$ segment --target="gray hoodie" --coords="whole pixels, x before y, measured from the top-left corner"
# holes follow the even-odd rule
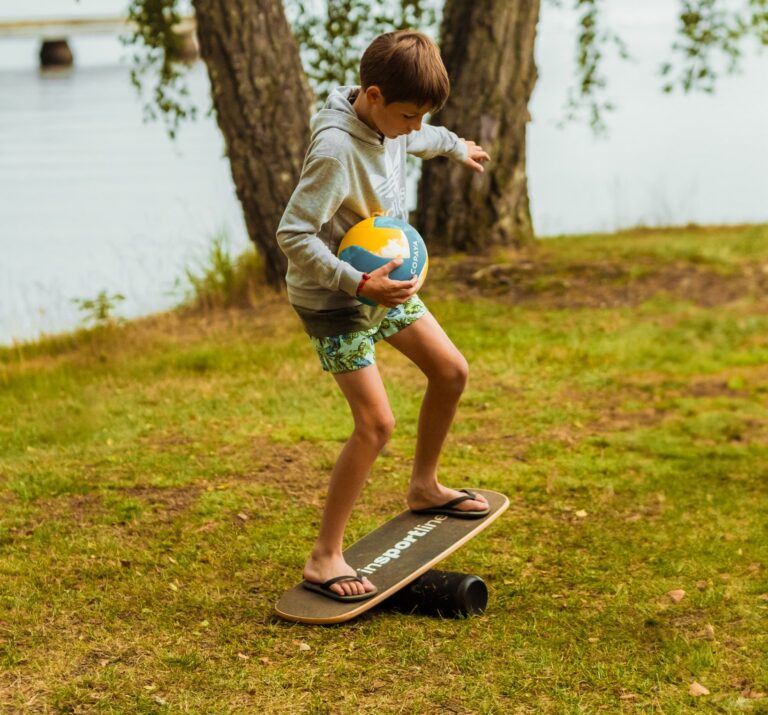
[[[426,160],[442,154],[460,162],[467,157],[466,145],[452,132],[444,128],[423,124],[420,130],[392,139],[385,138],[359,119],[352,104],[360,87],[344,86],[333,90],[324,106],[311,120],[311,141],[306,154],[299,182],[290,199],[277,230],[277,242],[289,260],[286,280],[289,300],[301,318],[308,333],[317,337],[343,334],[373,326],[382,320],[388,308],[363,306],[355,297],[362,273],[337,257],[338,247],[348,228],[379,211],[407,221],[405,172],[407,152]]]

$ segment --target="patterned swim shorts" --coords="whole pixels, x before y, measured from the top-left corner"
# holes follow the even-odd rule
[[[318,354],[323,370],[332,373],[350,372],[375,364],[375,343],[396,333],[413,323],[429,311],[418,296],[414,295],[405,302],[389,310],[379,325],[371,328],[342,335],[318,338],[310,336],[310,340]]]

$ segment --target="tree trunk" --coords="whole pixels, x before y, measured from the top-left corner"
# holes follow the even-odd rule
[[[418,190],[417,225],[437,252],[481,252],[498,245],[519,247],[534,240],[529,207],[525,163],[525,132],[530,116],[527,107],[537,76],[534,58],[534,47],[540,0],[446,0],[441,31],[441,52],[452,83],[451,96],[436,122],[481,145],[491,156],[484,173],[478,174],[442,157],[425,162]]]
[[[224,136],[233,179],[243,210],[248,232],[265,261],[266,278],[273,287],[283,285],[287,262],[275,239],[275,233],[284,209],[298,180],[309,137],[309,121],[312,96],[301,64],[297,46],[285,17],[281,0],[194,0],[201,55],[207,66],[218,124]]]

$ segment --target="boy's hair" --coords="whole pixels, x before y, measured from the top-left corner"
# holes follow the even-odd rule
[[[426,34],[411,30],[400,30],[383,34],[376,38],[366,50],[360,64],[360,80],[363,91],[372,85],[378,85],[384,97],[385,104],[396,102],[412,102],[420,106],[429,103],[433,114],[443,107],[450,93],[450,82],[437,45]]]

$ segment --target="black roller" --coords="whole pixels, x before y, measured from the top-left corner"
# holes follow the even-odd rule
[[[382,607],[405,612],[454,618],[483,613],[487,604],[488,592],[486,584],[480,577],[465,573],[430,570],[415,580],[382,603]]]

